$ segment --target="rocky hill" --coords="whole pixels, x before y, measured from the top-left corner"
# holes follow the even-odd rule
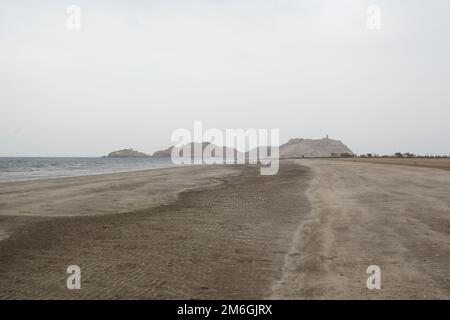
[[[280,158],[291,158],[314,157],[327,157],[340,156],[344,154],[353,155],[353,152],[344,144],[338,140],[330,139],[328,137],[321,139],[307,139],[297,138],[291,139],[286,143],[279,147],[279,154]],[[203,151],[199,152],[198,151],[203,150],[208,146],[213,147],[213,145],[208,142],[203,142],[201,148],[196,148],[194,147],[200,143],[191,143],[191,153],[193,153],[195,157],[201,157]],[[157,158],[170,158],[174,145],[169,148],[164,150],[157,151],[151,156]],[[237,156],[238,152],[230,148],[223,147],[223,153],[225,156],[228,149]],[[176,152],[182,157],[182,146]],[[243,154],[239,154],[248,157],[249,153]],[[270,146],[267,151],[270,155]],[[257,150],[257,151],[259,155],[259,150]]]
[[[150,157],[150,156],[144,153],[130,149],[124,149],[122,150],[114,151],[110,153],[109,153],[107,157],[120,158],[142,157]]]
[[[340,156],[343,154],[348,154],[352,155],[354,153],[344,144],[338,140],[329,139],[328,137],[321,139],[305,139],[299,138],[291,139],[286,143],[280,146],[279,152],[280,154],[280,158],[303,157],[323,157]]]
[[[206,147],[208,147],[211,149],[216,149],[221,148],[221,147],[217,146],[214,145],[208,142],[203,142],[200,147],[200,143],[196,143],[192,142],[190,144],[191,150],[191,154],[195,157],[201,157]],[[152,157],[157,158],[170,158],[172,151],[176,147],[172,146],[166,149],[157,151],[153,153]],[[222,147],[222,152],[223,152],[223,156],[226,156],[228,151],[232,154],[235,154],[235,150],[230,148],[224,147]],[[181,156],[183,156],[183,147],[180,147],[176,148],[175,152]],[[210,153],[209,151],[208,154]]]

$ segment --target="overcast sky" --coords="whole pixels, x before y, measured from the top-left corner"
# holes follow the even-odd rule
[[[201,120],[206,128],[279,128],[281,143],[293,137],[320,138],[326,135],[341,140],[355,152],[393,153],[397,151],[425,154],[450,154],[450,2],[446,0],[371,0],[285,0],[97,1],[42,1],[0,0],[0,156],[100,156],[115,150],[129,147],[149,153],[169,146],[172,131],[178,128],[192,129],[194,120]],[[377,4],[381,10],[381,30],[371,30],[366,27],[367,6]],[[81,30],[68,30],[66,7],[73,4],[81,7]]]

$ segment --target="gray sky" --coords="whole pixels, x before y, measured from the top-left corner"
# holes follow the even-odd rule
[[[202,120],[206,128],[280,128],[281,143],[293,137],[320,138],[327,134],[346,143],[354,152],[393,153],[397,151],[425,154],[450,154],[450,2],[445,0],[367,0],[294,0],[112,1],[42,1],[0,0],[0,156],[100,156],[114,150],[130,147],[149,153],[169,146],[172,130],[179,128],[192,129],[194,120]],[[72,4],[81,7],[81,30],[66,29],[67,6]],[[381,8],[381,30],[368,30],[366,9],[372,3]]]

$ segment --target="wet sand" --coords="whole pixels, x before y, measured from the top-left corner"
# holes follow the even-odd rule
[[[0,299],[22,298],[175,299],[243,299],[256,298],[307,299],[416,299],[421,298],[450,299],[450,172],[437,169],[315,159],[282,161],[279,174],[274,176],[259,176],[259,168],[251,166],[217,166],[164,169],[147,172],[17,183],[0,185],[0,227],[10,236],[0,242]],[[82,290],[66,290],[66,267],[73,264],[80,266],[82,273]],[[366,286],[366,267],[377,264],[381,268],[382,290],[368,290]]]

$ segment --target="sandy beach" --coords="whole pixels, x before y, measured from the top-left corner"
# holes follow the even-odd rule
[[[306,160],[300,162],[312,170],[313,178],[307,191],[307,197],[311,206],[311,210],[298,228],[291,247],[280,282],[276,285],[272,297],[278,298],[349,299],[450,299],[450,293],[450,181],[450,172],[443,170],[398,165],[326,160]],[[366,268],[370,265],[378,265],[381,269],[381,290],[368,290],[366,286]]]
[[[279,174],[272,176],[260,176],[257,166],[197,166],[83,177],[0,183],[0,268],[0,298],[5,299],[91,299],[156,299],[221,299],[280,298],[285,299],[450,298],[450,172],[444,170],[383,164],[321,160],[291,160],[281,162]],[[82,290],[66,289],[66,267],[74,264],[80,266],[82,274]],[[366,267],[374,264],[380,266],[382,274],[382,290],[366,289]]]

